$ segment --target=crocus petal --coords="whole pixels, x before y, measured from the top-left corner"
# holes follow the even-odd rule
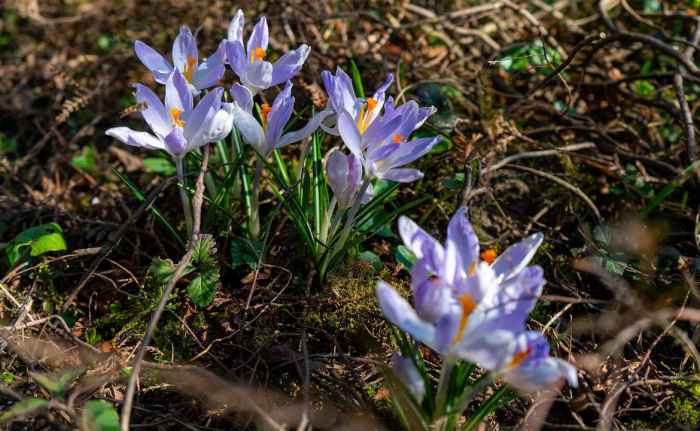
[[[462,268],[467,272],[474,261],[475,263],[479,256],[479,252],[480,248],[478,238],[466,216],[468,207],[461,207],[453,216],[449,224],[447,232],[447,242],[454,243],[459,252],[459,256],[461,260]]]
[[[390,286],[386,283],[380,281],[377,286],[376,293],[380,307],[388,320],[402,330],[412,335],[415,339],[428,345],[432,345],[435,338],[435,327],[431,324],[420,319],[406,300],[402,297]]]
[[[154,78],[154,80],[158,83],[162,84],[166,84],[168,79],[169,79],[172,74],[173,70],[166,70],[162,69],[164,70],[154,70],[152,71]]]
[[[176,126],[164,139],[165,148],[168,153],[177,158],[181,157],[186,152],[187,142],[184,138],[182,129]]]
[[[266,51],[268,46],[268,28],[266,18],[262,17],[261,19],[254,27],[247,44],[247,54],[249,58],[253,52],[256,48],[260,48],[264,51]]]
[[[386,172],[379,172],[375,175],[380,179],[403,183],[413,182],[423,177],[423,173],[417,169],[392,169]]]
[[[227,58],[230,65],[235,74],[241,77],[245,72],[246,64],[246,55],[242,43],[234,41],[226,41],[225,49]]]
[[[243,39],[242,34],[244,26],[244,14],[242,10],[243,9],[239,9],[234,16],[228,28],[227,37],[227,41],[238,42],[243,43]]]
[[[332,111],[324,110],[314,115],[304,127],[298,130],[284,134],[274,147],[279,148],[305,139],[316,131],[321,123]]]
[[[144,43],[140,41],[135,41],[135,51],[137,56],[140,60],[149,70],[153,71],[172,72],[173,68],[171,64],[160,54]]]
[[[295,50],[287,52],[274,63],[273,66],[272,76],[270,86],[278,85],[294,77],[301,69],[305,61],[309,54],[310,48],[304,44]]]
[[[438,136],[434,138],[421,138],[410,141],[403,144],[400,149],[395,152],[384,161],[384,168],[387,169],[403,166],[425,155],[436,145],[442,140],[442,136]]]
[[[249,88],[254,95],[258,94],[261,91],[270,87],[272,76],[272,64],[264,60],[260,60],[246,66],[240,78],[242,84]]]
[[[416,223],[406,216],[400,216],[398,223],[398,229],[405,246],[411,250],[418,259],[424,258],[428,259],[429,268],[433,273],[437,273],[441,263],[444,258],[444,248],[440,243],[421,228]]]
[[[501,369],[509,364],[512,360],[515,347],[515,334],[507,330],[491,330],[487,327],[483,327],[485,335],[478,337],[468,337],[464,342],[460,342],[449,348],[451,355],[470,362],[479,364],[485,369],[489,371],[493,371]],[[438,324],[438,331],[441,329]]]
[[[334,151],[328,158],[326,162],[326,173],[329,184],[334,194],[338,201],[339,210],[347,209],[351,204],[351,197],[347,192],[350,187],[350,181],[351,179],[349,174],[350,168],[348,163],[347,156],[343,155],[340,151]]]
[[[361,147],[361,142],[362,136],[356,124],[353,120],[347,113],[342,112],[338,120],[338,129],[342,138],[344,143],[353,154],[360,159],[364,160]]]
[[[147,103],[148,107],[141,111],[142,116],[158,138],[162,140],[169,134],[172,129],[170,122],[171,118],[159,98],[149,88],[137,83],[133,85],[136,89],[136,103]]]
[[[248,113],[252,113],[254,105],[253,95],[248,88],[243,86],[236,82],[232,87],[230,91],[233,101],[237,103],[240,108],[241,109]]]
[[[222,140],[223,139],[230,134],[233,126],[233,114],[234,106],[230,103],[226,103],[222,108],[218,110],[206,128],[203,127],[192,142],[188,141],[188,145],[186,151],[192,150],[204,145]]]
[[[198,54],[195,40],[189,28],[182,26],[179,34],[174,41],[172,55],[174,67],[181,70],[184,74],[184,68],[190,64],[188,57],[194,58],[195,62],[198,60]]]
[[[253,146],[262,154],[265,150],[265,135],[260,124],[251,114],[243,110],[234,101],[234,124],[241,134],[243,141]]]
[[[277,95],[267,116],[266,127],[266,146],[269,152],[273,151],[280,140],[284,128],[291,116],[293,112],[295,98],[291,96],[292,83],[287,80],[284,90]]]
[[[370,202],[375,196],[375,191],[372,184],[370,183],[367,188],[364,195],[362,196],[361,200],[361,204],[366,204]]]
[[[188,120],[185,124],[184,131],[184,136],[187,141],[196,146],[200,146],[204,144],[202,134],[209,128],[214,117],[221,107],[221,99],[223,92],[223,88],[219,87],[211,91],[201,99],[192,112]]]
[[[402,356],[395,351],[392,358],[392,369],[395,375],[419,404],[422,400],[425,394],[425,381],[411,359]]]
[[[543,233],[537,233],[528,237],[521,242],[511,246],[494,261],[492,265],[493,269],[499,277],[501,281],[507,280],[518,274],[522,269],[526,267],[533,257],[543,240]]]
[[[180,117],[180,119],[186,122],[193,107],[193,101],[191,92],[189,89],[189,84],[178,68],[177,68],[166,84],[165,101],[165,108],[168,113],[173,108],[183,112]]]
[[[225,67],[223,64],[214,65],[211,69],[206,69],[198,68],[195,72],[192,80],[192,84],[197,91],[209,88],[213,86],[219,82],[225,73]]]
[[[441,317],[448,313],[454,306],[458,305],[450,287],[438,278],[430,278],[426,277],[423,282],[416,286],[413,290],[414,301],[417,313],[421,319],[433,323],[437,323]],[[427,273],[426,259],[421,259],[415,263],[411,270],[413,276],[415,265],[423,266]]]
[[[165,148],[164,143],[152,135],[146,132],[141,132],[135,131],[126,127],[117,127],[108,129],[105,134],[118,140],[127,145],[154,150],[164,150]]]

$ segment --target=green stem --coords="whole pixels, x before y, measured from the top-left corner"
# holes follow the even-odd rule
[[[252,195],[250,213],[249,228],[251,239],[258,239],[260,234],[259,196],[261,176],[263,165],[263,161],[259,158],[256,163],[256,167],[252,187]]]
[[[332,259],[344,246],[353,224],[354,218],[358,210],[365,193],[371,183],[371,177],[367,177],[364,181],[359,192],[356,196],[352,207],[342,231],[339,240],[334,247],[329,259]]]
[[[187,193],[183,187],[179,187],[179,188],[186,224],[188,238],[192,235],[193,227],[193,222],[192,215],[190,207],[189,198]],[[178,177],[178,182],[183,186],[185,185],[184,178],[184,159],[185,158],[181,157],[176,159],[175,163]]]
[[[443,417],[447,413],[446,410],[448,394],[448,390],[450,386],[450,377],[453,366],[445,360],[443,360],[440,377],[437,390],[436,399],[436,408],[434,412],[434,420]]]
[[[497,408],[499,407],[498,403],[501,398],[508,392],[509,388],[508,386],[502,386],[499,390],[494,393],[486,402],[482,404],[473,417],[462,426],[461,431],[471,431],[475,430],[485,417]]]

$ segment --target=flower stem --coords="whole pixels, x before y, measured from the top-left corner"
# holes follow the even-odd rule
[[[359,208],[363,197],[371,182],[372,177],[367,177],[362,184],[361,188],[356,196],[354,202],[342,231],[338,241],[334,247],[330,257],[331,259],[342,250],[346,242],[354,221],[354,218]]]
[[[260,234],[259,200],[261,176],[263,165],[263,160],[257,159],[256,168],[252,186],[251,212],[249,222],[249,231],[252,239],[258,239]]]
[[[179,190],[182,202],[183,210],[185,217],[187,232],[188,237],[192,235],[193,225],[192,215],[189,202],[189,198],[186,191],[183,187],[179,187]],[[184,179],[184,159],[185,158],[181,157],[176,159],[175,163],[178,177],[178,181],[181,185],[185,186]]]
[[[337,204],[337,199],[334,195],[329,205],[325,212],[319,236],[319,243],[317,247],[317,252],[320,252],[321,250],[327,243],[328,238],[332,237],[332,233],[329,233],[329,227],[331,220],[330,220]],[[334,220],[332,231],[336,226],[336,221]],[[336,215],[336,219],[339,217]]]
[[[447,397],[450,384],[450,377],[453,366],[447,360],[443,359],[442,367],[436,395],[436,401],[435,418],[442,418],[447,413],[445,410],[447,403]]]

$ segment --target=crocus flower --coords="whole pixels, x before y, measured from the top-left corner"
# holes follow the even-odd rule
[[[329,99],[330,104],[329,109],[333,109],[333,114],[328,117],[321,126],[326,132],[338,136],[339,132],[336,126],[338,115],[342,112],[346,112],[357,125],[360,132],[364,132],[379,116],[385,101],[385,92],[393,81],[393,75],[389,75],[385,83],[369,98],[365,100],[356,96],[351,78],[338,66],[335,77],[328,71],[323,71],[321,74]]]
[[[529,392],[535,391],[562,379],[566,379],[573,388],[578,386],[577,370],[574,366],[559,358],[549,357],[550,346],[543,334],[533,331],[525,331],[516,338],[516,351],[510,364],[499,373],[501,377],[514,387],[522,391]]]
[[[226,60],[225,41],[221,42],[216,52],[202,63],[198,63],[198,52],[195,40],[188,27],[181,27],[180,34],[176,37],[172,50],[172,64],[166,60],[163,56],[143,42],[135,41],[135,53],[141,61],[153,74],[157,83],[165,84],[172,75],[175,70],[179,70],[186,79],[193,95],[197,95],[203,89],[211,87],[221,79],[225,72],[224,64]]]
[[[287,81],[284,89],[274,100],[272,107],[266,104],[261,105],[262,126],[253,115],[254,104],[252,90],[237,83],[231,89],[234,108],[234,122],[245,142],[253,146],[264,156],[268,156],[276,149],[292,143],[300,141],[309,136],[318,129],[319,124],[330,112],[322,111],[318,113],[300,130],[283,134],[284,127],[292,116],[295,99],[291,94],[292,83]]]
[[[366,177],[383,179],[398,182],[411,182],[421,178],[423,174],[418,169],[400,168],[425,155],[438,143],[442,140],[441,136],[408,140],[409,135],[423,123],[429,115],[435,112],[434,108],[419,108],[415,102],[410,102],[394,110],[391,98],[387,103],[387,111],[382,119],[373,121],[369,128],[363,132],[351,115],[344,112],[340,113],[338,121],[338,129],[344,142],[352,153],[361,160],[364,166]]]
[[[437,351],[449,361],[465,360],[480,364],[488,370],[498,370],[508,365],[516,352],[516,336],[525,330],[525,321],[544,285],[542,269],[537,266],[527,266],[542,241],[542,234],[535,234],[508,248],[497,260],[489,253],[479,253],[478,239],[466,217],[467,207],[461,207],[448,225],[447,239],[444,246],[406,217],[400,217],[399,230],[404,243],[419,258],[411,269],[413,297],[416,309],[412,309],[408,302],[386,283],[380,282],[376,290],[380,307],[389,321],[414,337]]]
[[[398,352],[394,352],[392,359],[392,369],[397,378],[399,379],[409,392],[419,404],[421,402],[425,394],[425,382],[412,360],[401,356]]]
[[[334,151],[328,158],[326,165],[326,172],[329,183],[338,202],[338,206],[340,210],[344,210],[348,208],[353,204],[354,198],[360,186],[362,179],[362,165],[359,159],[353,153],[347,156],[339,151]],[[362,199],[363,204],[368,202],[374,197],[374,191],[370,185]]]
[[[107,130],[106,134],[115,138],[128,145],[165,151],[177,159],[181,159],[189,151],[209,143],[219,141],[228,135],[232,128],[233,105],[221,102],[223,88],[217,88],[203,97],[194,108],[192,94],[189,90],[187,80],[179,70],[175,71],[166,83],[165,105],[149,88],[135,83],[137,104],[147,103],[147,108],[140,112],[153,133],[135,131],[126,127],[118,127]]]
[[[289,80],[299,72],[311,49],[307,45],[303,44],[295,50],[287,52],[273,64],[265,60],[268,43],[268,28],[265,16],[256,24],[245,47],[243,42],[244,12],[239,9],[230,23],[226,45],[226,55],[233,71],[239,76],[241,83],[255,95],[261,91]]]

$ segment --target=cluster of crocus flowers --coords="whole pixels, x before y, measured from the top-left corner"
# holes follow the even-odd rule
[[[457,210],[449,225],[445,245],[440,243],[408,218],[401,217],[399,223],[400,234],[405,244],[418,259],[411,269],[411,284],[415,309],[387,283],[379,282],[376,291],[380,307],[388,320],[415,339],[438,352],[447,363],[456,363],[462,360],[477,364],[522,391],[534,391],[563,378],[573,386],[578,384],[576,368],[561,359],[549,357],[549,345],[542,334],[527,330],[526,321],[545,283],[541,267],[528,265],[542,241],[542,234],[535,234],[510,247],[497,258],[492,250],[481,253],[477,236],[466,217],[467,207]],[[405,381],[406,387],[414,387],[423,383],[416,381]],[[404,371],[399,378],[415,375]]]

